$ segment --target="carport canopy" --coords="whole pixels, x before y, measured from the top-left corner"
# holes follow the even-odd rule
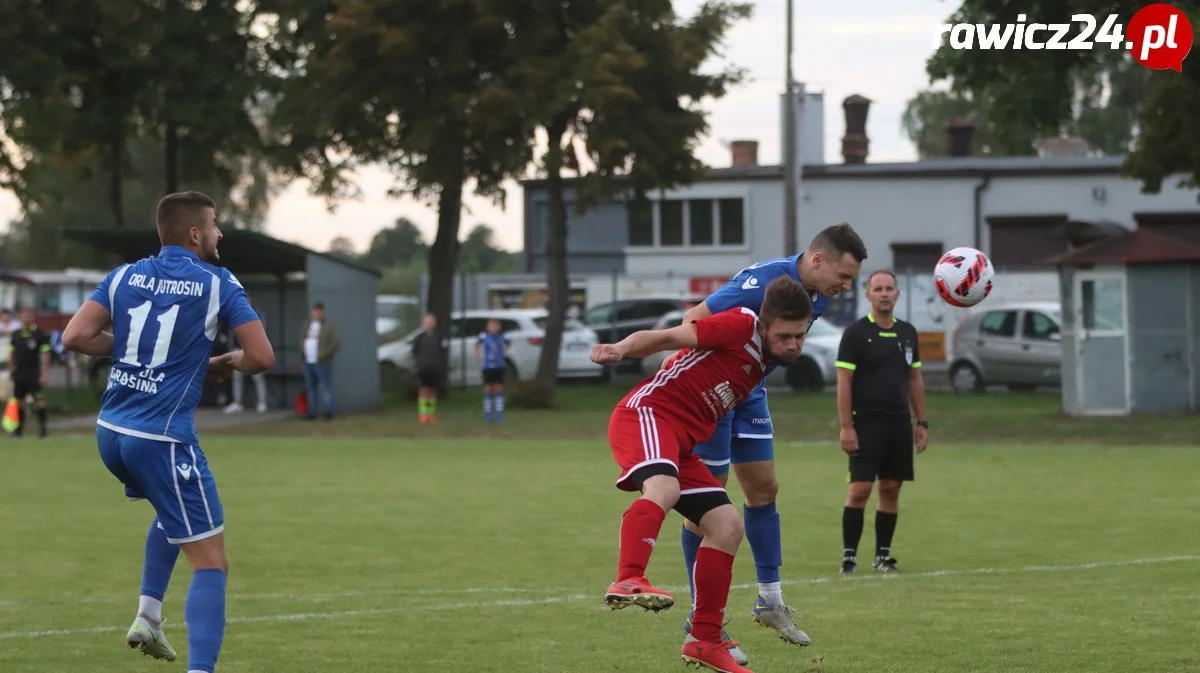
[[[378,275],[377,271],[328,254],[309,250],[301,245],[281,240],[257,231],[229,228],[222,231],[223,239],[219,247],[220,265],[236,275],[268,274],[280,277],[307,270],[308,255],[313,254],[329,257],[342,264]],[[158,254],[161,246],[157,233],[153,228],[99,229],[69,229],[62,232],[64,238],[116,255],[126,262],[132,262]]]

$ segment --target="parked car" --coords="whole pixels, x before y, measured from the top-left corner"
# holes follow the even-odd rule
[[[684,312],[704,300],[704,297],[696,296],[690,297],[668,296],[646,296],[624,299],[594,306],[586,311],[580,318],[583,323],[595,331],[603,343],[615,343],[635,332],[653,328],[664,315],[675,311]],[[641,368],[638,359],[627,359],[613,368],[617,371],[628,372],[639,372]]]
[[[776,368],[767,378],[768,385],[785,385],[794,389],[817,392],[823,391],[826,385],[836,383],[836,356],[843,330],[818,317],[811,327],[798,360],[788,368]],[[662,363],[674,352],[663,352],[641,359],[642,373],[647,376],[661,368]],[[659,319],[652,329],[667,329],[681,324],[686,311],[678,310],[666,314]]]
[[[535,377],[547,320],[547,312],[543,309],[497,309],[493,310],[470,310],[453,314],[450,329],[449,359],[450,363],[449,382],[456,384],[482,385],[481,365],[475,354],[476,337],[487,328],[488,320],[495,318],[501,322],[501,330],[510,338],[511,346],[506,355],[507,377],[509,381],[528,381]],[[567,319],[560,351],[559,374],[560,378],[578,378],[599,377],[603,375],[603,368],[591,362],[589,355],[591,349],[598,341],[596,334],[576,320]],[[421,329],[417,329],[399,340],[378,346],[378,359],[387,376],[402,371],[411,372],[413,368],[412,342]]]
[[[704,297],[645,296],[620,300],[591,307],[580,318],[581,322],[596,332],[600,339],[606,343],[614,343],[640,330],[652,329],[665,314],[676,311],[684,312],[703,301]]]
[[[1058,303],[1031,302],[994,306],[965,317],[953,330],[951,337],[949,376],[952,389],[959,394],[978,392],[988,385],[1004,385],[1013,390],[1031,390],[1039,386],[1059,386],[1061,382],[1062,345],[1061,340],[1061,307]]]

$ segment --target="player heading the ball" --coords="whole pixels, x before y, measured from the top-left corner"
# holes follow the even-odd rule
[[[695,599],[691,631],[683,642],[682,655],[684,661],[731,673],[749,672],[734,661],[720,633],[732,578],[734,556],[744,534],[742,520],[722,485],[703,464],[692,448],[712,435],[718,421],[756,388],[770,363],[789,364],[798,358],[813,311],[812,301],[804,285],[784,275],[768,285],[758,314],[747,308],[732,309],[672,329],[640,331],[615,344],[600,344],[593,348],[590,359],[599,364],[614,364],[627,357],[642,358],[665,350],[686,349],[669,365],[635,387],[617,406],[609,420],[609,443],[621,473],[615,485],[622,490],[642,493],[625,512],[621,525],[618,576],[604,597],[613,610],[635,605],[656,612],[673,606],[674,596],[653,586],[644,574],[667,512],[673,509],[698,526],[703,535],[694,573]]]

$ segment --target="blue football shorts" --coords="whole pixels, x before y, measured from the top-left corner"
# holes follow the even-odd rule
[[[107,469],[125,486],[126,496],[131,500],[149,500],[157,513],[160,525],[170,543],[180,544],[198,541],[221,533],[223,529],[223,511],[214,478],[209,470],[207,461],[200,447],[131,436],[102,427],[97,427],[97,440],[100,456]]]

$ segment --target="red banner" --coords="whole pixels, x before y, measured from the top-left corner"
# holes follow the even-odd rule
[[[729,276],[697,276],[690,278],[689,285],[689,290],[692,294],[703,295],[707,296],[713,293],[729,280]]]

